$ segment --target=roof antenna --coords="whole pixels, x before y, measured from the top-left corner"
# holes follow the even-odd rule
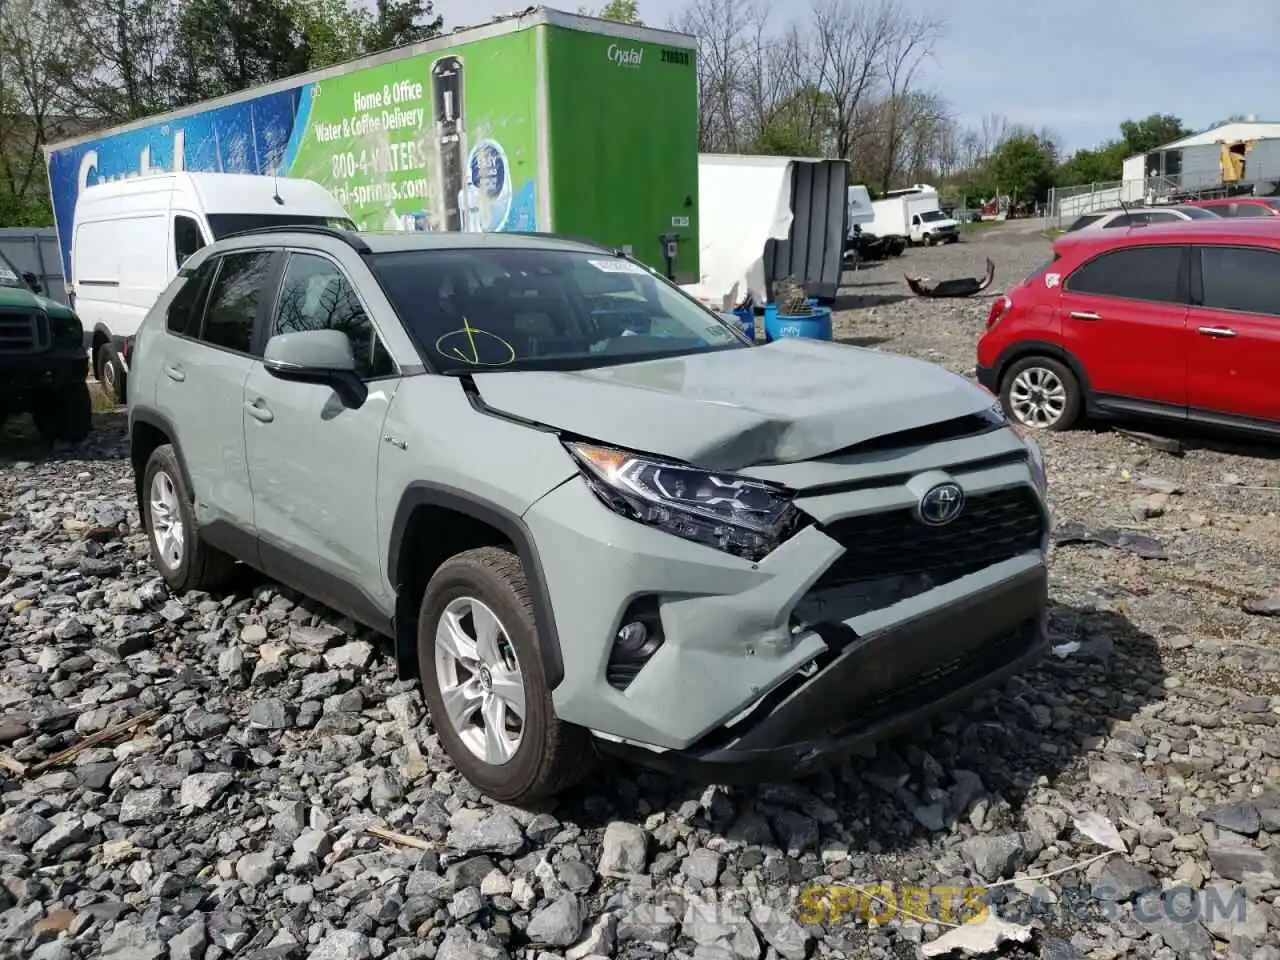
[[[279,205],[284,205],[284,199],[280,196],[278,188],[278,169],[272,173],[273,185],[273,200]]]

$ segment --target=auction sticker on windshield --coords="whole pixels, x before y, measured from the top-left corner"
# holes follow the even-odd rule
[[[602,272],[647,275],[647,271],[639,265],[626,260],[617,259],[605,260],[592,260],[587,261],[593,266]]]

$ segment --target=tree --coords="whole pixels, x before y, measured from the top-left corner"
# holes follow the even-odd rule
[[[372,27],[364,38],[364,52],[368,53],[406,44],[419,42],[439,35],[443,26],[443,17],[433,14],[433,3],[429,0],[375,0]]]
[[[644,25],[639,17],[637,0],[611,0],[606,5],[593,14],[588,12],[586,8],[579,8],[579,13],[583,15],[595,16],[602,19],[635,25]]]
[[[64,41],[68,49],[76,49],[80,56],[59,62],[60,106],[71,118],[90,123],[113,124],[138,119],[171,106],[169,76],[177,16],[176,6],[168,0],[103,0],[87,5],[75,0],[53,0],[58,14],[67,25]]]
[[[1005,141],[992,157],[990,165],[990,175],[1001,193],[1006,193],[1015,200],[1043,197],[1053,184],[1054,167],[1048,146],[1034,135],[1020,135]]]
[[[1123,175],[1122,167],[1123,161],[1129,154],[1129,149],[1125,141],[1112,141],[1094,149],[1082,149],[1077,151],[1059,167],[1057,181],[1059,186],[1071,186],[1120,180]]]
[[[1170,114],[1153,114],[1141,120],[1127,120],[1121,123],[1120,130],[1130,155],[1146,153],[1173,141],[1189,135],[1194,132],[1184,126],[1180,118]]]
[[[347,0],[290,0],[288,6],[306,49],[309,69],[316,69],[355,59],[366,52],[366,40],[375,32],[375,23],[372,12],[365,7],[348,4]]]
[[[887,87],[883,110],[884,128],[879,183],[881,191],[889,190],[899,163],[899,155],[909,131],[917,125],[912,121],[925,120],[921,109],[935,106],[932,101],[927,102],[911,92],[916,71],[932,53],[933,44],[941,33],[942,23],[924,16],[904,18],[893,24],[885,45],[884,77]]]
[[[173,89],[171,99],[176,104],[187,104],[245,89],[303,72],[310,67],[308,51],[300,28],[289,6],[270,0],[186,0],[178,16],[171,60],[165,73]]]
[[[76,53],[65,48],[66,23],[60,10],[47,0],[10,0],[0,5],[0,226],[28,225],[43,226],[52,223],[42,145],[65,134],[64,121],[57,108],[60,95],[60,66]]]

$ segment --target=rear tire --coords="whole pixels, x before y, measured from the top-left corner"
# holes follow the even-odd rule
[[[226,584],[234,572],[235,559],[202,541],[194,521],[193,499],[187,487],[173,446],[165,443],[152,452],[145,469],[143,481],[143,519],[153,563],[170,588],[176,592],[215,590]]]
[[[521,559],[508,548],[484,547],[462,552],[444,563],[430,579],[421,604],[418,625],[418,660],[423,693],[437,735],[455,766],[472,785],[497,801],[520,805],[549,797],[570,787],[588,773],[597,754],[589,733],[556,717],[539,650],[533,603]],[[512,698],[502,695],[502,689],[523,691],[517,734]],[[490,615],[497,620],[498,630],[492,643],[470,642],[485,634]],[[467,643],[473,656],[453,657]],[[495,698],[503,702],[498,708],[490,706]]]
[[[1022,426],[1032,429],[1060,432],[1070,429],[1080,418],[1082,406],[1081,390],[1077,378],[1064,363],[1048,357],[1038,356],[1019,359],[1010,366],[1002,378],[1000,399],[1007,416]]]
[[[104,343],[98,352],[96,375],[106,396],[117,404],[125,403],[127,394],[127,378],[122,360],[112,343]]]
[[[43,403],[38,403],[37,408],[33,413],[33,419],[42,439],[49,443],[60,440],[72,443],[80,443],[88,437],[92,429],[92,400],[89,386],[86,382],[72,385],[49,395]]]

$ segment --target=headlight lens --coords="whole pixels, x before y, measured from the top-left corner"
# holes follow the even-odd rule
[[[1047,470],[1041,447],[1030,435],[1022,434],[1023,441],[1028,448],[1030,463],[1034,481],[1036,485],[1042,493],[1047,492]]]
[[[730,474],[721,474],[613,448],[583,443],[566,443],[566,447],[577,460],[592,489],[604,503],[622,515],[692,541],[752,560],[764,557],[792,532],[798,517],[790,492],[769,483]]]
[[[1035,484],[1042,493],[1047,492],[1047,472],[1042,450],[1027,428],[1016,422],[1008,419],[1004,412],[1001,402],[997,399],[995,403],[983,414],[984,418],[994,423],[1007,424],[1028,448],[1030,464]]]

